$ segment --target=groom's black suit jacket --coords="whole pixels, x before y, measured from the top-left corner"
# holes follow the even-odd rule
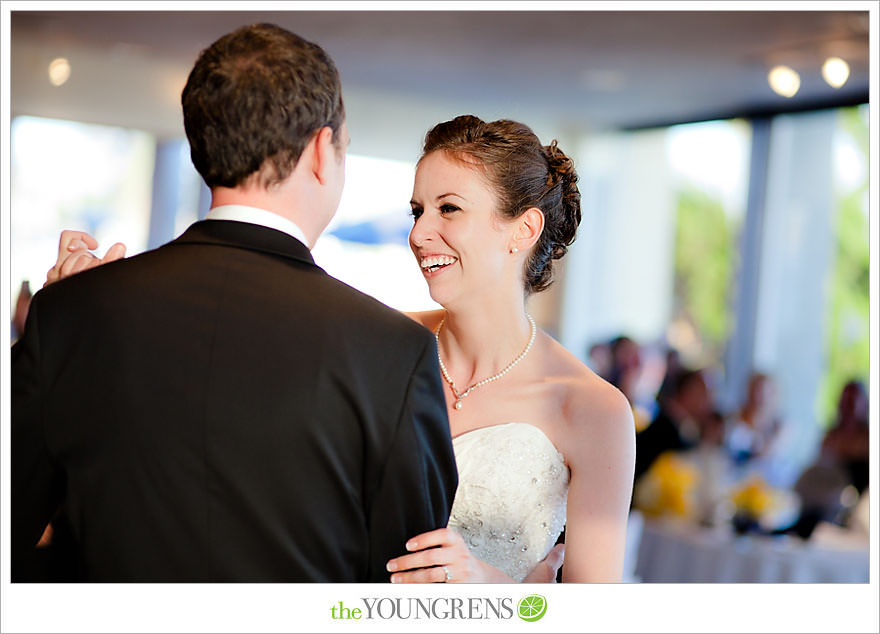
[[[70,529],[81,579],[94,581],[387,581],[386,560],[405,553],[404,542],[418,533],[446,526],[457,479],[433,336],[418,324],[330,277],[314,263],[305,245],[281,232],[249,223],[203,220],[162,248],[81,273],[45,288],[34,296],[24,335],[12,351],[12,580],[26,579],[29,558],[46,524],[62,503]]]

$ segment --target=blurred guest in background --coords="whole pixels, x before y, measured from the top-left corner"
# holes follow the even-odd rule
[[[727,447],[735,464],[743,465],[757,458],[768,455],[783,426],[778,413],[778,398],[776,386],[771,377],[765,374],[756,372],[751,375],[748,384],[746,398],[739,411],[727,421],[726,440]]]
[[[698,448],[711,448],[720,450],[723,446],[725,430],[725,421],[723,415],[714,409],[700,420],[700,432],[698,442]]]
[[[868,485],[869,434],[868,413],[868,395],[864,384],[857,380],[851,380],[842,389],[835,421],[822,442],[822,456],[845,470],[849,484],[853,485],[860,494]]]
[[[689,452],[692,462],[700,474],[696,489],[696,511],[700,522],[707,525],[714,525],[724,518],[719,517],[720,506],[726,498],[731,481],[730,463],[724,447],[724,437],[725,423],[724,418],[718,411],[712,411],[701,419],[699,439],[695,448]]]
[[[610,342],[611,364],[609,371],[608,381],[617,387],[629,399],[631,403],[635,401],[635,392],[642,366],[641,352],[639,344],[629,337],[622,335],[615,338]]]
[[[632,407],[634,420],[637,432],[642,431],[650,424],[654,412],[653,391],[646,394],[643,385],[643,372],[644,368],[642,348],[636,341],[625,335],[621,335],[611,340],[608,344],[610,363],[606,379],[624,394]]]
[[[658,402],[662,402],[666,398],[672,394],[676,382],[683,370],[678,352],[675,348],[669,347],[666,351],[666,365],[665,374],[656,397]]]
[[[589,348],[588,353],[588,365],[594,372],[607,381],[610,377],[612,364],[610,345],[603,341],[592,344]]]
[[[11,343],[14,343],[23,333],[32,295],[28,280],[24,280],[21,284],[15,307],[15,310],[11,324]]]
[[[802,473],[794,487],[801,500],[801,512],[798,521],[785,531],[795,533],[807,539],[820,521],[844,524],[868,483],[868,397],[864,384],[856,379],[847,383],[842,390],[834,423],[824,437],[818,459]]]
[[[713,401],[702,371],[698,370],[687,370],[679,375],[670,395],[659,403],[659,410],[649,426],[636,435],[636,457],[635,476],[636,480],[647,470],[660,454],[668,450],[678,451],[692,448],[696,445],[707,420],[713,413]]]

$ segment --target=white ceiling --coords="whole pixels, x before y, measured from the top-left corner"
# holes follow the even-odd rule
[[[541,121],[561,129],[588,130],[631,127],[863,102],[868,98],[868,12],[802,11],[276,11],[266,12],[14,11],[11,16],[11,102],[13,114],[56,116],[142,128],[166,135],[180,132],[179,91],[198,52],[221,35],[241,25],[258,22],[274,22],[322,45],[340,68],[350,119],[356,106],[361,116],[405,122],[414,117],[423,131],[424,120],[464,112]],[[792,100],[779,97],[767,87],[767,69],[782,62],[801,72],[802,88]],[[849,82],[837,91],[820,79],[821,61],[830,54],[845,57],[853,69]],[[60,55],[72,60],[71,79],[59,89],[50,85],[45,72],[49,62]]]

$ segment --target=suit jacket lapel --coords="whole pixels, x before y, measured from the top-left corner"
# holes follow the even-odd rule
[[[179,237],[169,244],[210,244],[257,251],[294,260],[317,267],[308,248],[303,243],[282,231],[249,223],[227,220],[205,220],[194,223]]]

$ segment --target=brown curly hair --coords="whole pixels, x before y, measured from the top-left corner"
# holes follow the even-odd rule
[[[539,292],[549,287],[553,280],[552,261],[561,258],[575,239],[577,228],[581,220],[580,195],[577,185],[578,177],[571,159],[559,149],[555,140],[544,147],[529,126],[508,119],[486,122],[473,115],[463,115],[434,126],[426,135],[422,158],[433,152],[443,151],[470,164],[475,163],[485,174],[499,197],[499,214],[514,220],[530,208],[537,207],[543,212],[545,220],[544,229],[527,261],[525,269],[525,288],[528,293]]]

